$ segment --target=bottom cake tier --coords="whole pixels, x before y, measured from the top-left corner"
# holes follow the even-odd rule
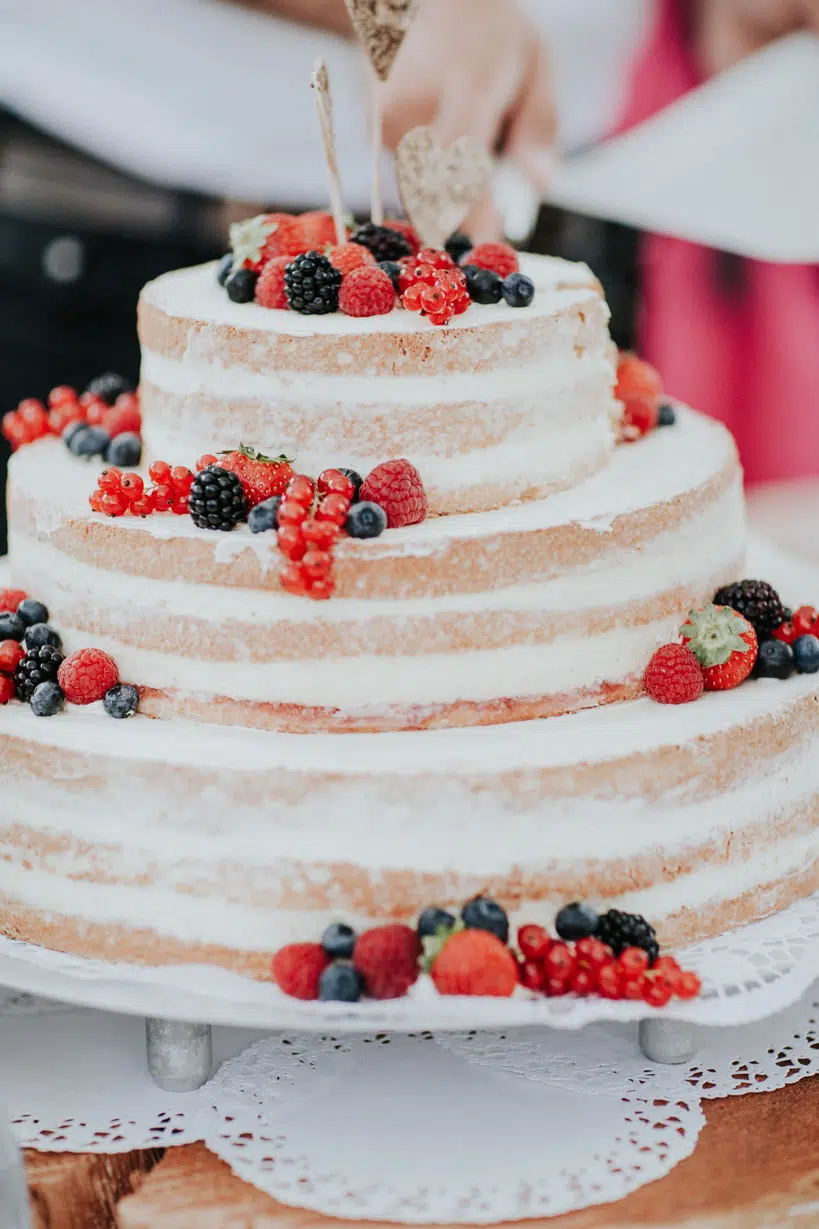
[[[14,705],[0,710],[0,885],[3,933],[64,951],[141,963],[208,962],[265,977],[272,952],[290,940],[315,940],[331,919],[362,926],[391,919],[411,920],[426,904],[454,905],[483,890],[504,903],[515,921],[551,921],[557,907],[574,898],[642,913],[656,924],[662,941],[676,946],[756,920],[819,888],[819,679],[805,676],[787,681],[756,681],[680,708],[661,708],[645,699],[558,718],[484,728],[399,733],[301,736],[144,719],[115,722],[89,709],[47,722]]]

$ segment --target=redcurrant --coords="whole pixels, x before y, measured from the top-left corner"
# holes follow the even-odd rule
[[[15,685],[11,678],[4,675],[0,675],[0,705],[4,705],[14,698],[15,694]]]
[[[95,513],[100,513],[102,510],[102,500],[103,492],[98,488],[91,493],[88,501],[91,508]]]
[[[321,550],[327,551],[334,545],[340,534],[340,526],[334,522],[323,520],[310,519],[302,523],[302,533],[305,541]]]
[[[309,582],[303,571],[301,564],[297,562],[290,562],[281,570],[279,578],[281,586],[289,593],[299,596],[305,594],[308,589]]]
[[[343,525],[346,520],[350,506],[350,500],[338,494],[329,494],[323,498],[316,512],[316,519],[329,521],[339,526]],[[278,513],[281,521],[281,506]]]
[[[317,485],[319,491],[322,495],[331,494],[337,494],[351,501],[355,492],[355,487],[351,479],[340,471],[335,469],[329,469],[320,474]]]
[[[17,641],[13,640],[0,641],[0,672],[13,673],[19,663],[25,655],[25,651]]]
[[[527,924],[518,929],[518,945],[522,954],[527,961],[542,961],[552,944],[552,940],[544,928],[535,924]]]
[[[519,981],[524,987],[532,991],[539,992],[543,990],[544,984],[544,976],[542,968],[536,961],[529,959],[521,962],[518,967]]]
[[[623,985],[625,980],[622,969],[614,963],[603,965],[597,972],[597,986],[600,993],[604,998],[613,999],[619,999],[622,994]]]
[[[204,454],[196,461],[196,470],[199,472],[213,465],[218,465],[218,458],[213,454]]]
[[[796,610],[792,618],[793,625],[797,638],[807,634],[811,634],[816,635],[819,628],[819,614],[815,608],[811,606],[803,606]]]
[[[612,962],[614,958],[612,949],[598,939],[592,938],[585,938],[578,941],[575,946],[575,952],[578,963],[582,966],[593,969],[598,969]]]
[[[308,596],[314,600],[328,600],[332,595],[335,589],[335,584],[331,577],[327,576],[319,579],[312,582],[308,591]]]
[[[595,992],[597,982],[594,971],[589,968],[578,967],[570,980],[569,985],[570,991],[581,997],[587,997]]]
[[[676,982],[675,991],[678,998],[685,1000],[689,1000],[698,997],[701,991],[701,980],[695,972],[691,971],[686,971],[681,973]]]
[[[171,510],[176,498],[176,493],[169,482],[158,482],[153,489],[154,507],[157,512],[166,512]]]
[[[163,485],[170,483],[171,467],[167,462],[159,460],[152,463],[149,469],[149,475],[154,483]]]
[[[664,977],[653,977],[650,973],[643,976],[642,983],[642,998],[648,1005],[659,1008],[666,1006],[672,998],[672,989]]]
[[[61,404],[78,400],[77,391],[71,386],[57,386],[50,391],[48,395],[48,404],[50,408],[55,408]]]
[[[278,547],[283,554],[292,561],[297,561],[302,559],[306,553],[307,547],[300,524],[287,524],[279,528],[277,535]]]
[[[143,495],[144,489],[144,482],[140,475],[132,472],[127,472],[121,476],[120,485],[120,489],[125,496],[132,502]]]
[[[153,489],[143,492],[139,497],[135,498],[131,501],[130,508],[132,515],[139,516],[144,518],[152,514],[155,509],[155,497]]]
[[[98,487],[105,492],[115,492],[120,490],[121,486],[122,472],[116,467],[111,467],[101,472],[98,477]]]
[[[544,970],[548,977],[555,977],[567,981],[573,973],[576,965],[575,955],[571,948],[565,943],[559,941],[552,943],[543,960]]]
[[[100,503],[100,510],[106,515],[112,517],[118,517],[124,515],[128,508],[128,502],[124,495],[118,491],[105,491],[102,496]]]
[[[307,577],[312,581],[321,579],[329,573],[332,567],[332,556],[327,552],[315,549],[307,550],[303,558],[302,566]]]
[[[194,479],[194,475],[187,467],[181,466],[176,466],[171,469],[170,474],[170,481],[175,490],[184,494],[189,494]]]
[[[289,524],[299,525],[304,521],[307,516],[307,510],[304,505],[290,498],[285,498],[280,504],[278,510],[277,517],[279,525],[282,526]]]
[[[547,997],[557,997],[567,995],[570,989],[569,978],[559,977],[548,975],[544,977],[543,990]]]
[[[621,952],[617,962],[620,968],[626,976],[636,976],[646,971],[649,966],[649,956],[642,948],[634,947],[627,947]]]

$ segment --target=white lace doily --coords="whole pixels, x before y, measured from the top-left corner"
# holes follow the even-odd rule
[[[242,1027],[307,1031],[396,1031],[492,1029],[538,1025],[561,1029],[579,1029],[597,1020],[630,1021],[657,1014],[707,1025],[737,1025],[763,1019],[796,1002],[819,975],[819,893],[770,918],[687,949],[682,955],[684,966],[695,969],[703,979],[703,997],[689,1003],[674,1001],[660,1013],[638,1002],[613,1002],[597,998],[532,998],[522,991],[511,999],[449,998],[437,994],[428,978],[421,978],[407,998],[388,1002],[365,1001],[356,1005],[308,1003],[286,997],[277,987],[209,966],[141,967],[69,956],[0,936],[0,983],[24,991],[99,1009]]]

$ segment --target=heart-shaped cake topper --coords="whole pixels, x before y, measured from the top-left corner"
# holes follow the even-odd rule
[[[377,76],[382,80],[386,80],[409,28],[417,12],[419,0],[344,0],[356,33],[364,45]]]
[[[461,224],[472,206],[479,200],[489,185],[492,173],[492,160],[486,148],[474,137],[464,135],[443,150],[428,127],[415,127],[402,138],[396,152],[396,175],[406,214],[425,246],[442,247],[445,241]]]

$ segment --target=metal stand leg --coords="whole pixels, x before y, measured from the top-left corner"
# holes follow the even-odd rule
[[[661,1018],[648,1018],[639,1022],[639,1045],[645,1056],[653,1062],[664,1064],[682,1064],[692,1059],[697,1049],[696,1027],[690,1023]]]
[[[146,1018],[147,1065],[154,1082],[164,1090],[177,1093],[193,1091],[203,1086],[210,1077],[212,1069],[212,1035],[210,1026]]]

